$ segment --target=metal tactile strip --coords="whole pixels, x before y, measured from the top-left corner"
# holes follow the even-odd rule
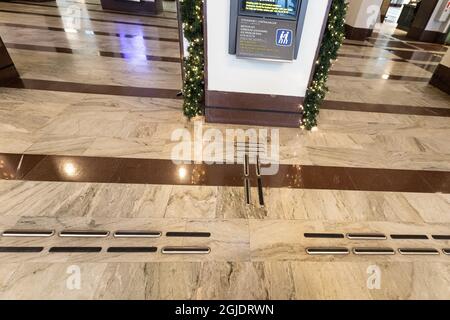
[[[306,250],[307,254],[312,255],[346,255],[350,254],[349,249],[341,247],[337,248],[325,247],[317,247],[315,248],[307,248]]]
[[[97,238],[104,238],[109,236],[109,231],[61,231],[59,234],[60,237],[78,237]]]
[[[210,249],[209,247],[164,247],[161,252],[164,254],[209,254],[211,250]]]
[[[54,235],[56,231],[52,230],[5,230],[2,234],[3,237],[50,237]]]

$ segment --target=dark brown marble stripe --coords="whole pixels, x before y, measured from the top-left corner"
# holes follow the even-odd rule
[[[348,58],[352,58],[367,59],[383,61],[406,62],[408,62],[409,61],[401,58],[377,57],[371,56],[369,56],[361,54],[355,54],[341,53],[338,55],[338,59],[340,57]]]
[[[417,66],[425,70],[431,72],[429,73],[434,73],[438,66],[438,64],[428,64],[424,63],[410,62],[412,63],[416,66]]]
[[[82,9],[91,12],[108,13],[132,16],[151,18],[157,18],[171,20],[177,20],[176,18],[172,17],[153,15],[147,15],[132,13],[115,11],[105,10],[92,9],[86,8]],[[55,5],[46,4],[42,3],[34,3],[17,1],[13,1],[10,3],[21,5],[36,6],[54,8],[68,8],[65,6],[63,6],[59,4]],[[70,2],[73,3],[77,3],[82,5],[85,4],[89,5],[93,5],[95,4],[88,3],[74,2]],[[94,5],[98,5],[100,4],[96,4]]]
[[[321,105],[321,109],[332,110],[356,111],[365,112],[387,113],[392,114],[418,115],[423,116],[429,116],[450,117],[450,109],[442,108],[438,108],[415,106],[381,104],[359,103],[355,102],[337,101],[325,100],[323,104]]]
[[[175,164],[170,160],[93,157],[44,155],[27,155],[0,153],[0,179],[38,181],[143,184],[189,185],[210,186],[230,186],[241,187],[243,183],[243,172],[242,165],[208,164]],[[383,191],[391,192],[450,193],[450,172],[444,171],[428,171],[366,168],[319,166],[287,165],[280,165],[278,174],[271,176],[264,176],[263,183],[264,187],[281,188],[322,189],[345,190]],[[255,181],[257,178],[253,167],[249,178]],[[70,170],[65,169],[70,165]]]
[[[84,18],[82,17],[78,19],[80,19],[92,21],[96,22],[113,23],[117,24],[134,25],[148,27],[152,27],[170,29],[178,30],[178,27],[172,26],[167,26],[156,24],[143,23],[114,20],[110,20],[94,18]],[[0,9],[0,12],[9,13],[21,14],[26,15],[33,15],[49,17],[54,17],[58,18],[67,17],[71,17],[69,16],[59,15],[55,14],[41,13],[29,12],[10,10]]]
[[[369,39],[367,40],[374,45],[376,47],[382,47],[397,48],[404,49],[417,50],[418,48],[414,46],[407,43],[401,41],[391,40],[390,40]]]
[[[380,57],[376,57],[358,54],[349,54],[343,53],[345,54],[339,54],[338,57],[349,58],[355,58],[372,60],[383,61],[389,61],[407,63],[411,63],[419,67],[432,73],[433,73],[436,68],[437,68],[438,64],[432,63],[424,63],[406,60],[407,59],[398,58]]]
[[[61,47],[56,47],[36,45],[25,44],[9,43],[5,43],[6,47],[12,49],[28,50],[35,51],[52,52],[70,54],[79,54],[94,55],[98,56],[116,58],[127,59],[135,57],[136,55],[135,53],[131,54],[117,52],[101,51],[94,51],[74,49]],[[172,57],[145,55],[146,60],[151,61],[170,62],[177,63],[181,63],[181,58]]]
[[[428,51],[447,52],[448,50],[448,48],[444,46],[438,44],[426,43],[412,43],[410,42],[408,43],[423,50]]]
[[[121,38],[130,38],[141,37],[145,40],[161,41],[170,42],[179,42],[179,38],[169,38],[149,36],[145,36],[128,34],[114,33],[99,31],[88,30],[82,29],[73,29],[69,32],[63,28],[58,27],[38,26],[22,24],[10,23],[6,23],[0,22],[0,26],[12,27],[19,28],[23,28],[39,30],[44,30],[62,32],[69,33],[73,33],[75,30],[78,34],[82,34],[88,36],[109,36]]]
[[[430,62],[439,62],[441,61],[443,56],[442,54],[432,53],[424,51],[408,51],[404,50],[384,49],[387,51],[401,58],[409,60],[425,61]]]
[[[24,89],[40,90],[93,94],[117,95],[120,96],[149,97],[171,99],[180,99],[177,95],[180,90],[172,89],[149,88],[139,87],[132,87],[112,85],[89,84],[59,81],[54,81],[35,79],[22,79],[8,83],[4,86],[11,88]]]
[[[408,81],[423,82],[427,82],[431,79],[430,78],[424,77],[418,77],[398,75],[392,75],[384,74],[386,75],[368,73],[358,72],[345,71],[335,70],[331,70],[329,73],[330,75],[341,76],[360,77],[366,79],[372,79],[391,80]]]
[[[421,50],[407,50],[405,49],[401,50],[387,47],[364,44],[348,43],[344,43],[344,45],[351,46],[367,47],[374,48],[382,49],[392,53],[396,55],[401,58],[408,60],[415,60],[435,62],[440,62],[444,54],[435,53]]]

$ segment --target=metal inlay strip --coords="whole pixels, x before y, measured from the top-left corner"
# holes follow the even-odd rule
[[[262,178],[258,178],[257,180],[258,192],[259,203],[260,207],[264,207],[265,206],[263,190]]]
[[[304,237],[307,238],[325,238],[327,239],[332,238],[336,238],[336,239],[340,238],[344,238],[344,235],[339,233],[304,233]]]
[[[258,154],[256,157],[256,174],[259,178],[261,175],[260,160],[260,158]]]
[[[0,247],[0,253],[38,253],[42,251],[43,251],[44,248],[42,247]]]
[[[439,251],[433,248],[399,248],[398,251],[403,255],[439,255]]]
[[[102,248],[100,247],[51,247],[49,250],[50,253],[96,253],[101,252]]]
[[[245,154],[244,159],[244,174],[247,178],[249,175],[249,155],[247,154]]]
[[[348,233],[347,236],[348,239],[353,240],[386,240],[387,238],[385,234],[379,233]]]
[[[245,201],[246,205],[250,205],[251,203],[251,193],[250,180],[247,178],[245,178],[244,181],[244,185]]]
[[[166,235],[168,237],[210,237],[212,233],[208,232],[167,232]]]
[[[50,237],[54,235],[55,234],[54,230],[7,230],[2,233],[3,238],[4,237]]]
[[[162,233],[160,232],[154,231],[156,232],[150,231],[117,231],[115,232],[114,233],[114,237],[117,238],[157,238],[161,237]]]
[[[165,247],[161,250],[163,254],[209,254],[211,250],[210,249],[209,247]]]
[[[450,248],[446,248],[442,249],[443,253],[446,255],[450,255]]]
[[[353,248],[353,253],[356,255],[395,255],[395,250],[391,248]]]
[[[86,237],[101,238],[108,237],[109,233],[109,231],[61,231],[59,234],[60,237]]]
[[[153,253],[157,251],[157,247],[109,247],[107,250],[107,252],[112,253]]]
[[[404,234],[391,234],[391,238],[397,240],[427,240],[429,239],[427,235],[422,235]]]
[[[307,254],[312,255],[348,255],[349,253],[349,249],[341,247],[342,248],[335,248],[323,247],[321,248],[307,248],[306,250]]]
[[[432,235],[432,238],[436,240],[450,240],[450,235]]]

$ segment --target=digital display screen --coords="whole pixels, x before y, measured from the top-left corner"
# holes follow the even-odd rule
[[[295,19],[296,18],[298,9],[298,2],[301,0],[241,0],[241,12],[245,13],[249,13],[258,14],[266,16],[272,16]]]

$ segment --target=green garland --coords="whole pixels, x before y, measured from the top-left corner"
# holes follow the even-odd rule
[[[333,62],[337,57],[338,51],[345,37],[345,29],[344,27],[347,8],[346,0],[333,0],[330,10],[327,24],[327,28],[323,37],[318,59],[317,58],[315,71],[312,82],[306,93],[303,108],[303,112],[302,127],[311,130],[317,126],[317,117],[319,113],[319,108],[323,101],[328,90],[326,83],[328,79],[328,74]]]
[[[183,87],[184,103],[183,107],[184,115],[190,119],[198,115],[203,115],[204,87],[204,50],[203,27],[203,0],[180,0],[181,16],[185,38],[189,43],[188,50],[189,56],[184,58],[184,82]]]

